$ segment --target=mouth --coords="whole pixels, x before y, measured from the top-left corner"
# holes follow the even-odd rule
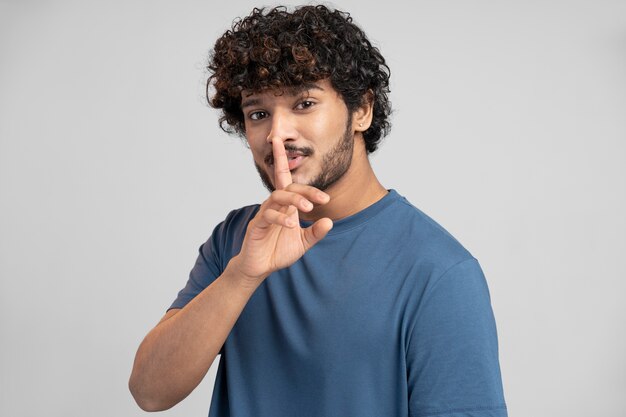
[[[288,162],[289,170],[292,171],[296,169],[303,164],[305,160],[310,154],[304,151],[287,150],[287,158]],[[272,168],[274,167],[274,162],[273,155],[271,154],[266,157],[266,162],[269,167]]]
[[[297,155],[289,156],[288,154],[288,160],[289,170],[292,171],[298,168],[303,162],[306,157],[305,155]]]

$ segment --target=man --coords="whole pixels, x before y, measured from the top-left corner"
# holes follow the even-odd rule
[[[237,416],[391,416],[502,417],[507,415],[499,370],[496,330],[486,283],[477,260],[443,228],[393,190],[386,190],[378,181],[367,158],[389,128],[390,105],[387,99],[389,72],[382,56],[347,14],[320,6],[308,6],[289,11],[280,7],[268,11],[255,9],[250,16],[237,22],[216,43],[209,66],[210,104],[222,110],[222,128],[241,134],[250,149],[262,181],[272,194],[261,204],[233,210],[202,246],[187,284],[158,325],[146,336],[137,353],[129,386],[139,405],[146,410],[165,410],[182,400],[200,383],[216,356],[221,355],[209,416]]]

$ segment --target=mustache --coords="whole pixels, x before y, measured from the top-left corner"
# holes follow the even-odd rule
[[[287,154],[292,153],[296,153],[305,156],[309,156],[313,154],[313,149],[308,147],[297,147],[293,145],[289,144],[285,144],[284,146]],[[264,159],[264,162],[269,165],[273,164],[274,158],[273,151],[270,151]]]

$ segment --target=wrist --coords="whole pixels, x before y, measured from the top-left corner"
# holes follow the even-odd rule
[[[241,260],[240,255],[235,255],[229,262],[226,267],[225,272],[231,281],[237,286],[245,289],[254,291],[260,284],[264,280],[266,276],[260,276],[252,275],[245,273],[241,265]]]

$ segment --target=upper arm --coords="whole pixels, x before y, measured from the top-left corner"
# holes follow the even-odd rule
[[[460,410],[473,410],[474,417],[503,417],[507,415],[502,387],[498,356],[498,348],[496,328],[486,281],[477,260],[472,258],[461,262],[452,267],[438,279],[426,294],[418,309],[415,324],[408,338],[407,355],[409,399],[410,415],[416,417],[435,414],[442,417],[457,416]]]

